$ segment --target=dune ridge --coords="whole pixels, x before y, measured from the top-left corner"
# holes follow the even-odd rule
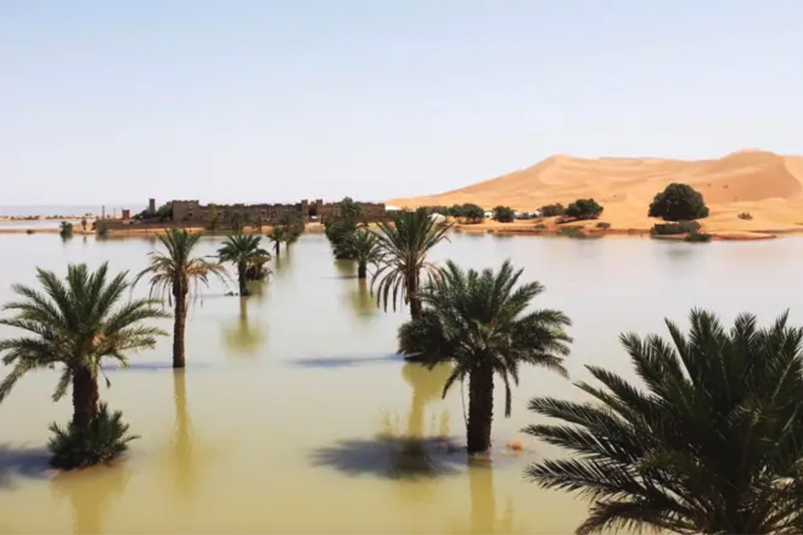
[[[579,198],[593,197],[606,208],[601,219],[620,229],[649,229],[655,221],[646,215],[649,204],[657,193],[673,182],[687,183],[702,193],[710,210],[710,217],[703,221],[705,227],[712,231],[782,232],[803,229],[803,157],[779,155],[765,150],[747,149],[731,153],[717,159],[699,160],[677,160],[654,158],[607,157],[592,159],[560,155],[550,157],[532,166],[462,188],[430,196],[387,200],[388,205],[413,208],[428,205],[449,205],[471,202],[489,209],[497,205],[507,205],[519,210],[533,210],[543,205],[559,202],[565,205]],[[744,212],[751,213],[752,220],[739,219],[738,215]]]

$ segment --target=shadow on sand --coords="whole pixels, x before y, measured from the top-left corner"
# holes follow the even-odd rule
[[[299,359],[288,362],[290,365],[309,368],[330,368],[351,367],[368,364],[395,363],[405,362],[403,356],[395,354],[378,357],[328,357]]]
[[[50,458],[50,453],[44,448],[20,448],[5,444],[0,446],[0,488],[8,488],[13,487],[15,478],[29,478],[48,479],[51,474],[48,463]]]

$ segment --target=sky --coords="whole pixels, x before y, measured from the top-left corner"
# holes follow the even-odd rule
[[[713,158],[744,148],[760,148],[784,154],[803,154],[803,70],[801,66],[803,2],[785,1],[460,1],[180,1],[1,1],[0,6],[0,205],[91,204],[194,198],[206,202],[295,202],[302,198],[378,200],[443,192],[529,166],[551,155]]]

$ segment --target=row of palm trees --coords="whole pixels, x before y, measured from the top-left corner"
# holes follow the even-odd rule
[[[531,399],[529,409],[540,416],[556,419],[560,423],[527,426],[526,433],[574,453],[572,457],[542,460],[527,467],[527,477],[545,487],[577,492],[591,500],[590,514],[577,531],[587,533],[608,529],[650,527],[682,533],[800,533],[803,526],[803,329],[789,326],[784,314],[770,328],[760,329],[754,316],[742,314],[728,331],[713,313],[693,310],[689,334],[667,320],[671,340],[626,334],[619,338],[643,384],[638,386],[601,367],[586,367],[599,386],[584,382],[574,383],[591,401],[581,403],[549,398]],[[511,415],[513,385],[518,383],[521,364],[540,366],[566,376],[565,361],[572,340],[565,330],[572,324],[561,310],[530,310],[533,299],[545,290],[539,283],[520,283],[522,272],[507,261],[497,270],[464,270],[450,261],[442,268],[426,261],[427,252],[445,237],[446,229],[421,212],[402,212],[370,231],[378,252],[372,283],[379,305],[407,301],[411,316],[398,332],[399,351],[433,369],[446,361],[454,364],[443,388],[443,396],[457,382],[468,381],[467,446],[471,455],[491,448],[495,374],[505,386],[505,416]],[[106,357],[127,365],[126,353],[153,347],[163,330],[143,325],[146,319],[169,317],[152,298],[120,302],[129,286],[125,272],[109,279],[106,264],[92,274],[82,265],[69,267],[66,281],[40,269],[37,277],[45,293],[19,284],[13,287],[20,300],[4,306],[17,314],[0,322],[27,332],[27,336],[0,341],[0,355],[12,369],[0,385],[0,402],[24,373],[38,368],[65,365],[53,399],[61,399],[72,383],[73,419],[68,430],[52,440],[55,466],[73,467],[98,461],[81,448],[120,454],[130,436],[118,413],[109,414],[99,401],[98,378]],[[222,273],[221,254],[215,262],[191,254],[199,236],[175,231],[159,236],[166,251],[153,253],[149,267],[134,280],[150,275],[150,286],[175,300],[174,365],[184,363],[183,330],[191,284],[206,284],[210,275]],[[242,238],[231,236],[225,246]]]
[[[269,260],[270,254],[260,247],[260,236],[238,234],[228,237],[214,259],[195,254],[201,235],[173,229],[157,236],[164,249],[150,253],[148,267],[129,282],[127,271],[110,277],[107,262],[91,273],[85,264],[69,265],[65,281],[51,271],[37,270],[37,278],[41,289],[16,284],[12,288],[18,299],[4,305],[3,309],[14,313],[13,317],[0,319],[0,324],[23,330],[25,335],[0,341],[2,363],[12,368],[0,384],[0,402],[7,396],[21,377],[31,371],[63,365],[62,372],[53,396],[54,401],[61,400],[72,387],[73,416],[67,428],[51,425],[53,437],[48,444],[54,456],[50,463],[57,468],[78,468],[107,461],[123,453],[132,439],[119,411],[112,412],[100,401],[99,382],[106,359],[116,360],[121,367],[128,367],[128,353],[155,347],[157,337],[168,335],[162,328],[146,325],[147,320],[171,318],[162,305],[173,305],[173,368],[182,368],[186,366],[185,333],[190,296],[214,276],[225,282],[229,276],[222,262],[230,262],[236,265],[242,295],[247,295],[245,270],[249,265]],[[148,298],[123,301],[126,292],[147,276],[151,291]]]

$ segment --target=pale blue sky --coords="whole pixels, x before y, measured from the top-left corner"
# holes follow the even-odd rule
[[[445,191],[527,166],[555,153],[588,156],[716,157],[747,146],[803,155],[803,1],[510,1],[336,1],[226,2],[198,1],[0,2],[0,204],[68,204],[198,198],[204,201],[294,201],[302,197],[381,199]]]

